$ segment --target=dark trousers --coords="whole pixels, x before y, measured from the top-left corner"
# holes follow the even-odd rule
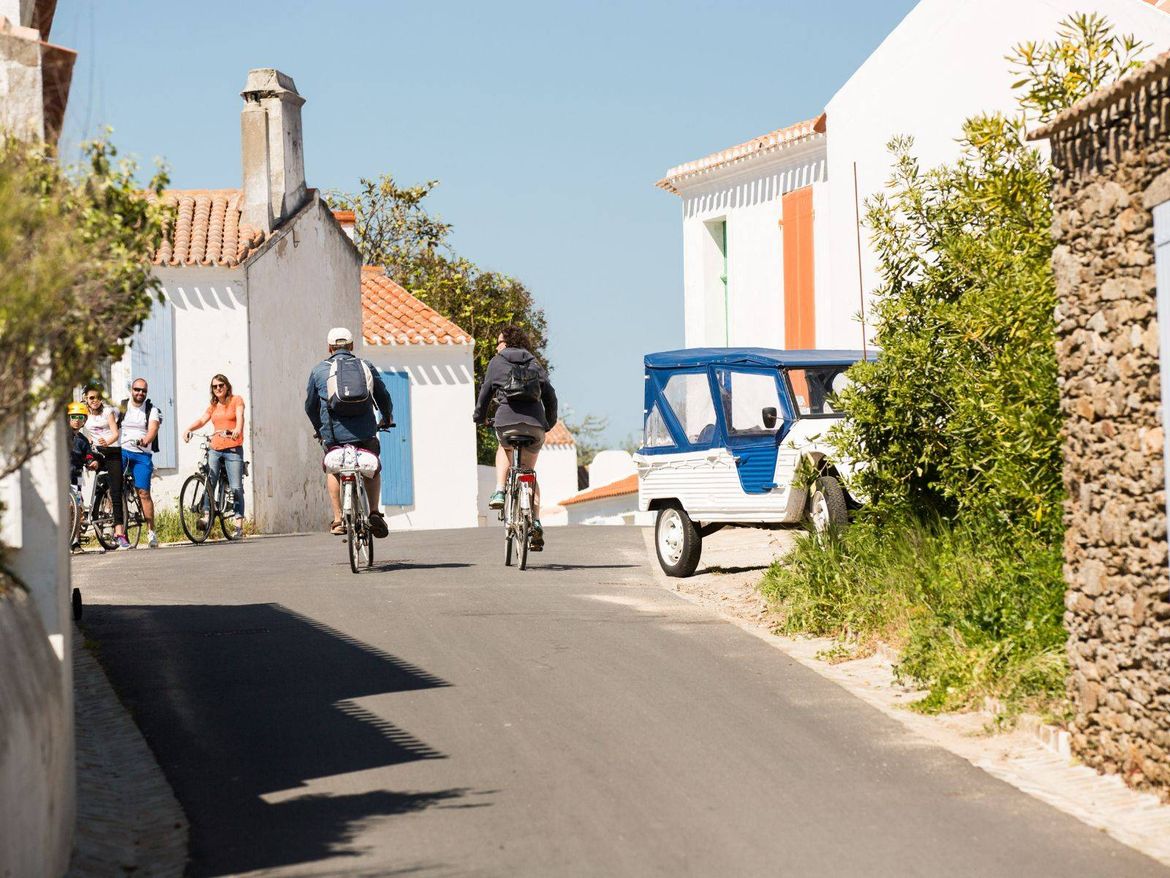
[[[111,496],[114,522],[116,526],[124,526],[124,511],[123,494],[124,476],[123,472],[121,448],[94,445],[94,450],[100,459],[99,470],[107,473],[108,486]]]

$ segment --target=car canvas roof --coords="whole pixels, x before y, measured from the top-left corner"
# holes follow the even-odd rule
[[[647,354],[643,360],[647,369],[698,367],[712,365],[742,365],[772,367],[800,367],[846,365],[863,360],[867,356],[860,350],[785,350],[762,348],[695,348]],[[876,359],[876,352],[870,351],[867,359]]]

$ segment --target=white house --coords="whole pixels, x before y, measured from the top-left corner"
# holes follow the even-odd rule
[[[568,525],[637,525],[642,526],[654,524],[655,512],[638,512],[638,477],[635,473],[612,482],[590,488],[562,501],[561,505],[567,510]]]
[[[111,371],[111,397],[124,399],[130,379],[146,377],[150,397],[163,416],[153,489],[162,509],[174,504],[183,480],[195,470],[201,453],[196,442],[183,445],[180,434],[210,403],[210,376],[223,372],[246,402],[245,456],[252,470],[244,485],[246,514],[263,533],[319,530],[328,519],[328,504],[320,464],[320,453],[303,410],[306,381],[312,366],[326,356],[326,335],[331,326],[361,327],[361,259],[317,191],[305,186],[300,97],[291,78],[273,69],[255,69],[248,74],[241,117],[242,189],[169,191],[164,197],[179,209],[174,230],[155,255],[155,273],[164,297],[132,340],[127,354]]]
[[[1055,38],[1059,21],[1077,12],[1098,12],[1110,20],[1118,33],[1133,33],[1156,53],[1170,44],[1170,16],[1151,0],[921,0],[827,103],[824,114],[671,169],[657,185],[682,199],[685,341],[686,346],[761,346],[783,348],[858,349],[871,337],[871,327],[862,325],[878,282],[868,230],[860,226],[867,197],[882,190],[892,170],[887,144],[895,135],[911,135],[924,169],[956,158],[963,120],[979,112],[1015,111],[1016,98],[1006,57],[1019,42]]]
[[[670,169],[657,185],[682,199],[684,270],[684,338],[687,347],[728,346],[815,347],[816,292],[827,272],[827,250],[813,228],[814,216],[826,209],[825,119],[822,115]]]
[[[381,436],[383,471],[381,500],[391,530],[477,527],[476,435],[471,416],[474,406],[473,340],[470,335],[407,292],[377,267],[365,266],[361,274],[363,356],[380,370],[393,402],[395,427]],[[348,218],[338,215],[344,227]]]

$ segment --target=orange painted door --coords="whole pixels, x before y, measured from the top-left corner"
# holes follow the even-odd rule
[[[812,349],[816,347],[815,326],[813,223],[813,190],[811,186],[786,193],[782,199],[782,231],[784,270],[785,349]]]

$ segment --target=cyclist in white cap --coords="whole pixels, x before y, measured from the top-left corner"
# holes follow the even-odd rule
[[[379,372],[368,362],[353,355],[354,336],[347,328],[335,327],[328,332],[327,341],[330,356],[313,368],[306,388],[305,410],[317,436],[326,450],[343,445],[351,445],[380,454],[379,429],[387,429],[393,422],[391,399]],[[371,503],[370,532],[381,539],[388,535],[388,527],[380,508],[380,471],[367,480],[367,492]],[[336,475],[327,474],[326,479],[333,515],[330,531],[335,534],[345,534],[341,513],[340,481]]]

